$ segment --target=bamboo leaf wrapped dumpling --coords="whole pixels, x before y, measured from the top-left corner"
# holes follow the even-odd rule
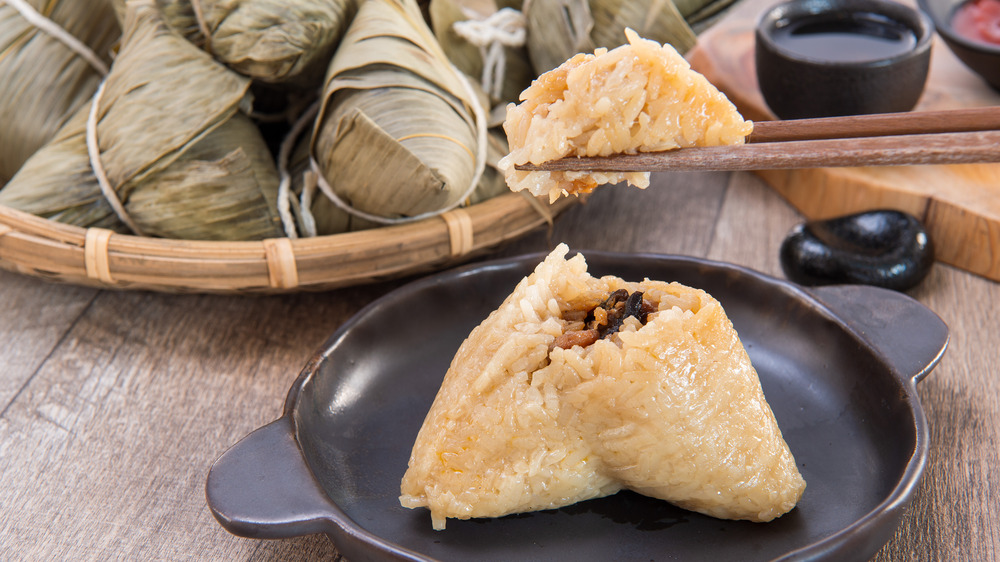
[[[626,31],[629,43],[608,51],[599,48],[594,54],[579,54],[538,78],[521,96],[521,103],[508,105],[505,126],[511,152],[500,163],[510,190],[549,196],[553,201],[562,195],[588,193],[601,184],[626,181],[642,189],[649,185],[649,172],[530,172],[517,170],[515,166],[528,163],[537,164],[568,156],[608,156],[613,154],[662,151],[685,147],[742,144],[754,125],[743,119],[733,104],[702,75],[691,69],[686,60],[672,47],[641,38],[630,29]]]
[[[528,0],[523,8],[528,28],[527,45],[528,54],[536,74],[541,74],[556,67],[577,53],[594,51],[595,45],[590,35],[594,25],[594,20],[588,0],[548,0],[544,1]]]
[[[266,83],[282,83],[292,81],[305,85],[319,86],[328,61],[357,9],[358,0],[242,0],[156,0],[156,5],[168,25],[190,41],[213,55],[216,59],[242,74]],[[120,17],[124,15],[126,0],[115,0]]]
[[[669,44],[680,53],[685,53],[696,44],[696,35],[685,18],[689,15],[680,9],[691,10],[703,4],[706,0],[683,0],[676,3],[670,0],[527,0],[524,10],[528,23],[528,49],[535,71],[539,74],[549,71],[576,54],[600,48],[612,49],[626,42],[625,29],[633,29],[641,36],[662,44]]]
[[[293,211],[304,235],[323,235],[377,228],[380,224],[352,214],[338,206],[320,192],[314,172],[310,170],[307,139],[296,146],[290,159],[290,181],[295,198]],[[509,192],[502,173],[498,170],[498,162],[507,152],[506,139],[501,132],[490,130],[487,141],[486,167],[476,188],[463,204],[473,205],[505,193]]]
[[[85,105],[96,90],[110,62],[110,50],[122,34],[107,0],[23,0],[41,16],[48,19],[82,44],[97,61],[93,63],[55,36],[35,26],[10,3],[0,1],[0,128],[0,190],[29,157],[51,139],[79,108]]]
[[[330,64],[310,151],[316,163],[325,195],[340,207],[369,220],[388,223],[440,212],[461,203],[478,183],[485,166],[486,132],[483,105],[469,81],[448,61],[413,0],[371,0],[363,3]]]
[[[401,505],[430,508],[434,529],[443,529],[447,518],[468,519],[555,508],[629,489],[713,517],[765,522],[785,514],[796,505],[806,486],[765,397],[757,374],[733,326],[719,302],[704,291],[675,283],[649,280],[630,282],[611,276],[592,278],[582,254],[567,259],[568,248],[562,243],[461,343],[417,436],[401,486]]]
[[[85,227],[100,226],[124,232],[175,238],[218,240],[245,240],[284,236],[276,206],[278,180],[274,162],[257,128],[242,111],[249,108],[249,80],[227,69],[166,27],[150,0],[134,0],[130,2],[122,48],[99,96],[79,112],[54,138],[31,158],[0,194],[0,203],[48,218]],[[95,163],[106,175],[111,193],[104,193],[95,171]],[[92,142],[88,142],[88,116],[95,109]]]
[[[431,0],[428,10],[433,30],[444,51],[455,66],[467,75],[478,78],[493,104],[515,101],[518,95],[536,75],[525,47],[526,21],[520,11],[521,1],[497,2],[493,0]]]

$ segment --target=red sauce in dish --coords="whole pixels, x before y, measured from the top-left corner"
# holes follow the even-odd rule
[[[953,30],[958,34],[969,39],[992,44],[1000,45],[1000,0],[972,0],[963,4],[955,11],[951,23]]]

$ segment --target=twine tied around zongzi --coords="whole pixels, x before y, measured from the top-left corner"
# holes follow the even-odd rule
[[[320,166],[314,156],[310,153],[310,166],[320,189],[333,204],[347,213],[378,224],[386,225],[403,224],[441,215],[458,207],[466,202],[478,186],[486,167],[487,151],[487,119],[486,110],[478,103],[479,98],[475,93],[472,85],[461,71],[452,65],[455,74],[465,88],[469,99],[477,132],[477,149],[475,153],[475,168],[469,185],[462,195],[453,203],[440,209],[412,216],[400,217],[386,217],[365,212],[355,208],[338,196],[324,176]]]
[[[298,117],[283,140],[279,148],[277,163],[279,178],[277,206],[279,215],[282,221],[283,227],[288,238],[297,238],[298,236],[291,208],[293,197],[291,186],[292,179],[289,167],[292,152],[298,139],[308,126],[312,125],[321,104],[317,100]],[[299,206],[302,235],[308,237],[317,236],[315,220],[310,211],[312,191],[316,188],[308,178],[302,192]]]
[[[40,13],[25,0],[0,0],[0,4],[6,3],[19,13],[30,24],[58,40],[86,61],[102,76],[106,76],[109,71],[109,67],[95,52],[57,23]]]
[[[508,47],[520,47],[525,45],[527,21],[523,13],[512,8],[502,8],[484,19],[460,21],[453,24],[454,31],[471,44],[479,48],[483,61],[483,68],[481,82],[484,90],[494,99],[500,98],[502,91],[506,66],[506,57],[504,49]]]
[[[107,80],[101,82],[91,101],[86,127],[86,144],[91,167],[103,195],[120,220],[138,236],[144,236],[143,232],[126,211],[115,190],[108,178],[100,158],[100,151],[97,134],[99,106]]]

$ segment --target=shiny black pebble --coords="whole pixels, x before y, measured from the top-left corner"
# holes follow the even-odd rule
[[[795,226],[783,241],[780,251],[780,261],[785,274],[790,280],[805,285],[820,285],[841,283],[874,285],[903,292],[917,285],[929,273],[934,261],[933,244],[924,226],[912,215],[894,210],[875,210],[825,220],[813,221]]]

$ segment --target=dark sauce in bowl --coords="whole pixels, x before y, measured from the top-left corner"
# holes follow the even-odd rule
[[[796,19],[776,28],[772,35],[774,42],[782,48],[811,59],[843,63],[862,63],[892,58],[910,52],[917,44],[916,34],[909,26],[888,17],[873,13],[846,12],[822,14]]]
[[[771,112],[780,119],[792,119],[910,111],[922,95],[928,72],[934,27],[927,15],[916,9],[892,0],[786,0],[763,12],[755,28],[755,54],[756,74],[761,93]]]

